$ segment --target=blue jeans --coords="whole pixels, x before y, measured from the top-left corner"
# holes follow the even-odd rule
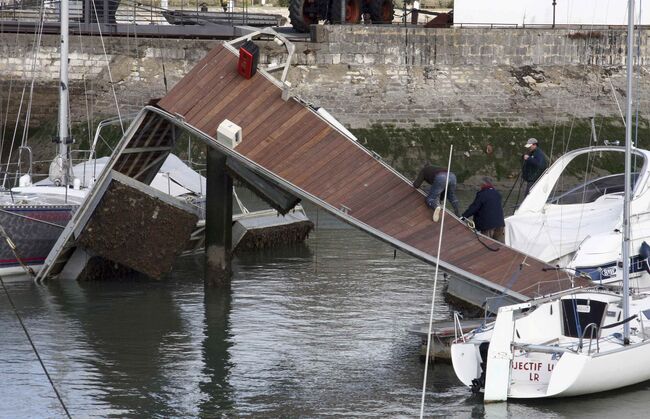
[[[444,194],[447,181],[446,173],[439,173],[435,178],[433,183],[430,188],[429,193],[425,199],[426,204],[433,209],[440,205],[440,201],[444,199]],[[457,182],[455,174],[450,172],[447,193],[447,199],[451,204],[456,215],[460,217],[459,205],[459,201],[455,193],[456,186]]]

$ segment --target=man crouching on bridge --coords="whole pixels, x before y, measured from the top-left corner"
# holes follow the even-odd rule
[[[431,185],[425,201],[428,206],[434,210],[433,221],[439,221],[441,208],[440,203],[444,198],[445,188],[448,183],[447,194],[447,199],[451,204],[456,215],[460,217],[459,202],[455,194],[457,181],[454,173],[449,171],[449,178],[447,183],[447,169],[442,167],[434,166],[427,163],[419,172],[413,184],[414,188],[419,188],[424,180]]]

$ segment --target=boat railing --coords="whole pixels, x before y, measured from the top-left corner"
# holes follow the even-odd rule
[[[461,338],[462,342],[466,342],[465,335],[463,332],[463,330],[462,326],[460,322],[461,318],[461,316],[460,312],[456,311],[454,311],[454,342],[459,342],[459,338],[460,340]]]
[[[583,343],[587,332],[590,332],[589,339],[589,346],[588,344],[587,355],[591,354],[592,343],[595,337],[596,343],[596,349],[595,353],[598,353],[600,349],[599,346],[599,339],[598,341],[599,329],[597,323],[589,323],[585,328],[579,340],[578,347],[578,351],[582,351],[583,347]]]
[[[566,347],[554,345],[534,344],[526,344],[514,342],[512,344],[513,349],[517,349],[521,350],[525,352],[535,352],[552,354],[563,353],[575,353],[577,352],[573,349]]]

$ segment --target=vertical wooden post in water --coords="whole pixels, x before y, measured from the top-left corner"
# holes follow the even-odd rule
[[[205,285],[213,287],[230,287],[232,251],[231,247],[232,235],[232,190],[233,186],[232,179],[226,172],[226,156],[218,151],[208,147],[207,156],[207,183],[205,237]]]

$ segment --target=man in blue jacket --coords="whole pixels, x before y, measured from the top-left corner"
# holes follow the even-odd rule
[[[522,177],[527,183],[525,194],[527,196],[534,184],[547,168],[547,157],[538,146],[538,141],[534,138],[530,138],[524,147],[528,148],[528,152],[523,155]]]
[[[482,234],[501,242],[505,242],[505,225],[502,204],[501,195],[494,187],[489,178],[483,178],[483,182],[480,189],[476,194],[474,201],[462,215],[463,218],[473,217],[476,229]]]

